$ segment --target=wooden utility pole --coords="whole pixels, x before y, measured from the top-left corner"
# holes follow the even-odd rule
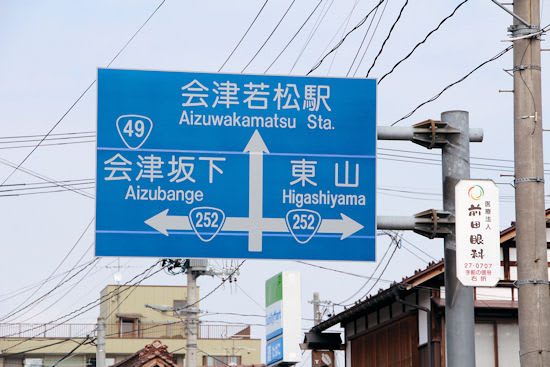
[[[516,217],[516,240],[518,264],[519,309],[520,361],[522,367],[537,367],[550,366],[550,303],[548,279],[547,241],[546,236],[542,128],[540,33],[540,0],[514,0],[514,24],[510,29],[514,41],[514,126]]]

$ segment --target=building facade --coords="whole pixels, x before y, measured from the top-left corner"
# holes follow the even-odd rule
[[[338,323],[344,330],[346,367],[380,367],[384,366],[405,367],[440,367],[445,366],[445,314],[444,261],[434,263],[384,290],[334,316],[309,330],[322,339],[322,332]],[[516,286],[517,274],[517,264],[515,236],[515,224],[500,233],[502,278],[496,287],[486,288],[474,287],[475,327],[475,358],[477,366],[490,367],[519,367],[518,290]],[[546,211],[547,233],[550,233],[550,209]]]
[[[111,366],[127,358],[155,340],[160,339],[174,357],[174,362],[180,366],[185,366],[185,327],[181,311],[159,311],[145,306],[152,305],[178,309],[186,306],[187,290],[185,286],[125,286],[109,285],[101,291],[100,315],[106,322],[106,350],[107,366]],[[95,367],[95,338],[97,331],[97,324],[32,324],[9,323],[0,325],[0,367],[47,367],[55,365],[69,367]],[[198,342],[197,363],[206,366],[218,365],[225,360],[228,364],[249,365],[261,363],[261,339],[251,338],[250,326],[243,324],[229,324],[200,322],[198,328]]]

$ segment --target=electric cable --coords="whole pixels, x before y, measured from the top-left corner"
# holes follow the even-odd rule
[[[48,280],[56,273],[81,241],[83,237],[90,227],[95,219],[95,215],[81,233],[67,254],[63,258],[61,261],[52,272],[47,279]],[[26,299],[13,309],[7,313],[7,315],[1,317],[0,322],[5,320],[15,314],[21,311],[20,307],[21,307],[35,295],[42,287],[46,282],[44,282],[30,295]],[[59,286],[60,281],[57,286],[52,288],[52,290]],[[38,301],[37,299],[32,302]],[[28,307],[29,305],[25,306]]]
[[[439,29],[448,19],[452,18],[460,7],[470,0],[464,0],[455,7],[451,14],[441,20],[437,27],[433,29],[425,36],[423,40],[417,43],[408,54],[397,62],[392,68],[392,69],[385,74],[378,80],[378,85],[383,80],[389,75],[394,72],[394,71],[399,65],[410,57],[418,47],[425,43],[430,36],[434,33],[439,30]]]
[[[349,25],[349,23],[354,12],[360,0],[356,0],[353,7],[352,8],[348,15],[341,33],[340,37],[341,39],[344,35]],[[337,49],[334,53],[328,69],[326,75],[327,76],[329,75],[332,69],[333,65],[338,53]]]
[[[359,54],[368,35],[373,23],[375,19],[379,8],[377,8],[373,15],[365,33],[363,37],[355,55],[350,65],[346,74],[346,77],[348,77]],[[389,2],[386,2],[386,6],[387,4]]]
[[[98,257],[99,261],[93,263],[92,265],[85,274],[83,274],[81,278],[77,280],[74,284],[59,297],[53,302],[43,309],[31,316],[22,321],[22,323],[25,323],[37,316],[45,312],[50,309],[57,304],[62,300],[72,291],[88,277],[90,273],[94,270],[101,260],[102,259]],[[20,317],[24,315],[33,308],[29,309],[18,317]]]
[[[346,34],[335,46],[316,63],[306,75],[310,74],[318,68],[319,68],[325,59],[342,45],[349,35],[359,28],[365,23],[368,18],[385,0],[380,0],[374,8],[370,10],[364,18],[353,28],[348,32]]]
[[[68,358],[72,355],[73,355],[76,350],[89,341],[90,337],[88,336],[86,336],[82,342],[81,342],[70,351],[52,365],[51,367],[55,367],[60,363]]]
[[[394,243],[393,238],[392,240],[388,246],[382,257],[378,262],[377,260],[377,264],[371,275],[371,276],[368,277],[367,281],[363,283],[359,289],[350,296],[343,300],[336,303],[334,304],[339,305],[340,305],[344,304],[361,292],[368,284],[374,277],[375,274],[378,269],[387,255],[390,249]]]
[[[19,309],[15,312],[13,312],[3,317],[0,321],[3,321],[9,318],[33,305],[42,300],[50,294],[69,281],[85,270],[89,266],[95,263],[98,259],[99,258],[94,258],[96,259],[91,260],[88,264],[77,272],[72,275],[67,279],[61,282],[49,291],[44,294],[35,300],[31,303],[22,308]]]
[[[242,291],[245,295],[248,298],[261,309],[264,311],[265,311],[265,307],[264,307],[247,293],[238,283],[235,283],[238,289]]]
[[[335,272],[347,275],[361,278],[366,279],[373,279],[373,277],[344,271],[337,269],[327,267],[299,260],[293,260],[296,262],[321,269]],[[390,283],[394,282],[391,280],[381,279],[381,281],[389,283]]]
[[[43,147],[60,146],[78,144],[90,143],[94,143],[96,142],[95,138],[94,140],[75,141],[69,142],[46,143],[44,143],[39,146]],[[35,145],[20,145],[16,146],[0,146],[0,150],[26,148],[35,147]],[[4,187],[3,183],[0,187]]]
[[[4,194],[0,194],[0,197],[16,197],[32,195],[46,194],[53,193],[65,192],[69,191],[73,191],[71,188],[67,187],[58,189],[53,190],[37,191],[32,192],[16,193]],[[88,190],[93,189],[95,188],[95,184],[90,185],[90,184],[87,186],[83,187],[79,187],[79,190]]]
[[[306,19],[292,37],[286,44],[284,47],[277,56],[267,68],[264,72],[264,74],[266,74],[280,57],[288,47],[293,41],[310,19],[316,11],[322,2],[324,0],[320,0],[310,13]]]
[[[296,0],[292,0],[292,1],[281,18],[279,20],[277,24],[273,30],[271,32],[267,38],[253,56],[250,60],[244,67],[241,71],[241,73],[245,73],[244,72],[253,61],[268,42],[271,38],[282,22],[294,4]]]
[[[266,0],[247,29],[241,38],[231,52],[224,62],[220,67],[217,72],[221,72],[223,68],[232,56],[244,39],[256,21],[267,4],[269,0]]]
[[[104,296],[100,296],[99,298],[84,305],[76,309],[49,322],[40,324],[24,331],[27,332],[41,328],[40,332],[32,337],[27,338],[5,349],[4,351],[11,349],[32,339],[41,333],[47,332],[58,325],[54,323],[64,319],[61,323],[65,323],[89,311],[95,307],[104,303],[112,298],[119,289],[118,295],[138,285],[145,280],[155,275],[162,270],[162,268],[144,277],[135,283],[130,285],[129,284],[141,276],[142,276],[158,265],[161,261],[157,261],[144,271],[138,274],[124,284],[109,292]],[[16,335],[19,333],[5,335],[2,337],[6,338]],[[44,328],[48,326],[53,324],[53,326],[49,328]],[[126,287],[121,290],[120,287]]]
[[[409,2],[409,0],[405,0],[405,2],[400,11],[396,19],[390,28],[389,32],[388,32],[387,36],[383,42],[380,49],[378,53],[375,57],[372,64],[367,72],[366,78],[367,76],[367,79],[371,71],[374,67],[379,57],[382,53],[387,42],[391,36],[392,33],[395,27],[401,18],[403,13]]]
[[[0,185],[0,187],[4,185],[11,177],[15,172],[21,168],[21,167],[55,129],[64,119],[87,93],[97,81],[97,79],[91,82],[88,86],[78,97],[73,103],[66,111],[57,121],[43,137],[25,157],[15,168],[2,182]],[[157,12],[162,6],[166,0],[162,0],[155,10],[151,13],[144,23],[138,28],[130,38],[111,60],[108,64],[106,68],[109,68],[112,64],[120,55],[127,47],[137,35]]]
[[[326,0],[324,3],[319,15],[306,39],[306,40],[296,58],[289,72],[291,74],[307,48],[318,29],[323,22],[327,14],[331,8],[335,0],[331,0],[330,5],[327,0]],[[335,33],[334,37],[337,35]],[[327,8],[327,4],[329,4],[328,6]],[[328,44],[327,47],[328,49]]]
[[[459,79],[452,83],[446,86],[438,93],[429,99],[423,102],[416,107],[411,111],[402,117],[391,124],[390,126],[393,126],[401,121],[406,119],[410,117],[423,106],[436,100],[446,91],[452,87],[460,83],[466,79],[475,72],[487,64],[498,59],[512,49],[514,45],[510,45],[491,58],[483,62],[470,71],[465,75]]]
[[[83,191],[81,191],[70,188],[63,184],[59,184],[57,180],[55,180],[31,170],[23,167],[20,167],[15,170],[18,170],[45,181],[55,184],[61,187],[83,196],[93,199],[95,199],[95,197]],[[16,169],[17,165],[5,159],[0,158],[0,163]],[[0,185],[0,187],[4,187],[8,185]]]
[[[364,59],[378,29],[382,19],[385,13],[389,1],[386,1],[377,22],[372,34],[359,62],[356,67],[353,76],[355,77],[359,69],[362,64]]]

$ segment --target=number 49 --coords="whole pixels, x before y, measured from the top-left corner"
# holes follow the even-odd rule
[[[143,121],[141,120],[136,120],[134,125],[133,120],[128,120],[123,129],[123,133],[128,134],[129,137],[132,137],[135,132],[135,136],[139,138],[143,136],[145,131],[145,126]]]

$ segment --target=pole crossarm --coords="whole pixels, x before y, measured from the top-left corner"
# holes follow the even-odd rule
[[[450,212],[440,211],[434,209],[430,209],[425,211],[418,213],[413,216],[377,216],[377,229],[382,230],[411,230],[430,239],[437,238],[442,238],[452,233],[455,222],[454,217]]]
[[[523,24],[528,27],[535,27],[521,17],[510,10],[496,0],[490,0],[502,9],[508,13],[513,17]]]
[[[453,128],[449,127],[447,123],[430,119],[408,127],[403,127],[381,126],[377,127],[377,134],[378,140],[408,140],[425,147],[429,149],[436,148],[442,148],[447,144],[449,135],[461,133]],[[483,142],[483,130],[479,128],[471,128],[469,131],[469,140],[472,142]]]

